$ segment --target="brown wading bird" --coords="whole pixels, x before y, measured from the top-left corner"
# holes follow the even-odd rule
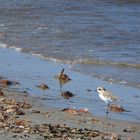
[[[63,84],[64,84],[69,81],[71,80],[68,75],[64,74],[64,70],[66,69],[63,68],[60,74],[56,75],[55,78],[59,80],[61,87],[62,85]]]
[[[112,93],[111,92],[106,90],[106,89],[102,87],[98,87],[96,91],[98,92],[100,99],[104,101],[107,105],[109,107],[110,107],[110,103],[117,100],[119,97],[112,95]],[[108,115],[108,109],[107,107],[107,112],[106,112]]]

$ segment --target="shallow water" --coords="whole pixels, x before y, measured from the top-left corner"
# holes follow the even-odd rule
[[[51,60],[64,62],[67,63],[72,63],[71,68],[78,71],[83,72],[89,75],[98,77],[105,80],[122,84],[126,84],[135,87],[140,88],[140,40],[140,0],[108,0],[85,0],[87,1],[79,0],[60,0],[62,1],[54,0],[39,0],[41,1],[25,0],[20,1],[18,0],[10,1],[12,0],[3,1],[5,0],[0,0],[0,47],[20,48],[18,50],[33,54],[39,55]]]
[[[116,113],[112,112],[109,113],[108,117],[120,120],[126,120],[130,121],[139,122],[140,120],[140,112],[139,108],[140,104],[140,100],[139,89],[117,84],[111,84],[97,78],[81,74],[77,72],[69,70],[69,65],[44,60],[39,57],[32,56],[27,54],[18,53],[11,49],[1,48],[0,51],[0,76],[4,76],[11,80],[16,80],[21,84],[18,86],[10,87],[9,90],[25,91],[29,92],[32,96],[36,96],[41,99],[42,97],[42,104],[44,105],[62,109],[69,107],[69,108],[73,108],[81,109],[86,108],[92,113],[99,116],[106,117],[106,104],[102,101],[100,99],[95,91],[98,86],[105,86],[108,90],[112,91],[114,95],[119,96],[121,100],[119,100],[115,103],[121,105],[125,109],[129,111],[129,112]],[[61,86],[59,83],[54,77],[63,69],[61,68],[65,68],[65,73],[73,80]],[[75,96],[68,100],[61,97],[61,92],[66,90],[71,91]],[[47,90],[42,90],[35,86],[41,84],[41,83],[45,83],[51,88]],[[91,92],[88,91],[90,88]]]

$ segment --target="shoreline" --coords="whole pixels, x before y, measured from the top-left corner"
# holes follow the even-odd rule
[[[91,113],[101,117],[106,117],[105,109],[106,111],[106,106],[104,102],[100,100],[97,93],[95,91],[97,87],[102,86],[109,90],[113,92],[114,96],[115,95],[121,98],[117,103],[117,104],[122,106],[128,112],[116,113],[110,113],[110,117],[114,119],[131,121],[134,122],[139,122],[140,119],[139,114],[140,114],[139,107],[140,97],[139,93],[139,89],[114,83],[109,83],[105,81],[86,75],[70,70],[71,65],[70,65],[48,61],[38,57],[18,52],[18,53],[11,49],[1,48],[0,54],[1,60],[0,62],[1,66],[0,72],[2,77],[6,77],[10,80],[19,81],[20,85],[12,88],[17,90],[22,91],[26,90],[34,96],[38,96],[48,98],[48,100],[42,103],[47,106],[47,105],[51,106],[55,108],[62,108],[60,109],[66,108],[70,105],[71,108],[87,108]],[[60,85],[59,81],[54,77],[60,73],[63,68],[65,68],[65,72],[72,80],[66,83],[67,84]],[[71,91],[75,96],[69,100],[64,99],[60,94],[65,91]],[[47,84],[50,88],[47,90],[41,90],[36,86],[42,83]]]
[[[116,113],[111,112],[108,117],[105,114],[105,108],[104,104],[94,92],[93,92],[96,86],[101,84],[109,88],[114,89],[119,92],[120,90],[132,92],[132,90],[136,92],[136,94],[129,94],[131,101],[131,97],[139,101],[139,98],[135,98],[139,90],[134,88],[121,86],[121,85],[114,84],[112,85],[106,82],[83,75],[73,71],[68,70],[69,65],[62,64],[58,63],[53,63],[48,61],[44,63],[42,59],[21,53],[17,53],[12,50],[2,49],[1,54],[3,61],[0,62],[2,66],[0,76],[7,77],[7,79],[14,80],[20,83],[19,85],[14,85],[6,88],[2,90],[6,96],[17,100],[23,101],[27,101],[32,107],[26,110],[24,115],[18,115],[19,118],[14,118],[16,119],[27,120],[29,126],[34,126],[38,124],[42,125],[44,122],[47,126],[50,124],[53,126],[60,125],[63,130],[67,125],[70,130],[74,128],[78,129],[72,131],[80,131],[81,128],[86,129],[92,133],[93,133],[95,139],[100,139],[104,136],[104,139],[110,139],[114,134],[116,138],[117,137],[121,137],[121,139],[127,139],[130,137],[134,138],[135,140],[139,138],[140,133],[139,131],[140,129],[139,118],[133,121],[130,115],[136,112]],[[58,81],[54,78],[65,66],[66,72],[72,80],[64,85],[60,85]],[[20,137],[25,138],[24,133],[16,133],[6,132],[1,129],[1,138],[6,138],[19,139]],[[73,139],[77,139],[77,137],[84,138],[94,138],[91,135],[85,136],[86,131],[84,132],[77,132],[79,135],[75,137],[71,133],[67,136]],[[75,96],[70,99],[65,99],[61,96],[61,92],[65,91],[70,90]],[[39,132],[39,134],[33,133],[35,134],[26,133],[29,137],[25,139],[33,139],[37,138],[44,139],[44,134],[42,137]],[[124,100],[120,102],[127,110],[133,109],[132,107],[137,105],[130,101],[131,106],[125,106],[125,104],[130,102]],[[46,83],[50,88],[46,90],[39,89],[39,88],[35,86],[41,84],[42,82]],[[71,108],[75,107],[75,111],[71,110],[67,112],[61,111],[64,109]],[[122,95],[123,99],[127,99],[128,95]],[[26,126],[19,125],[24,129]],[[53,137],[55,138],[62,139],[62,137]],[[87,112],[82,110],[88,108]],[[91,101],[92,105],[88,106]],[[113,118],[119,119],[117,120]]]

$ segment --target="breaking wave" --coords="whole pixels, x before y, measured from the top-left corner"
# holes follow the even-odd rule
[[[6,48],[13,49],[17,52],[20,52],[24,49],[20,48],[19,48],[15,46],[8,46],[7,44],[1,43],[0,44],[0,48]]]
[[[62,59],[61,57],[61,59],[59,58],[52,57],[38,53],[30,52],[23,51],[25,50],[22,48],[21,48],[14,46],[8,46],[7,44],[1,43],[0,44],[0,48],[6,48],[13,49],[17,52],[22,52],[31,53],[29,54],[34,55],[43,59],[44,59],[56,62],[62,63],[75,64],[75,65],[77,64],[92,65],[108,65],[116,67],[128,67],[135,68],[139,69],[140,68],[140,64],[134,63],[122,62],[118,62],[105,60],[101,60],[90,58],[80,58],[69,60],[65,58]]]
[[[93,65],[110,65],[114,66],[118,67],[116,66],[121,67],[127,67],[140,68],[140,64],[131,63],[125,62],[117,62],[109,61],[105,60],[107,61],[94,59],[88,58],[81,58],[79,59],[75,59],[73,62],[73,64],[78,64]]]

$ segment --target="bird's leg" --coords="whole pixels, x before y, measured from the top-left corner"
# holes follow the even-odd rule
[[[110,104],[109,102],[107,105],[107,112],[106,112],[108,116]]]
[[[107,109],[106,114],[108,115],[109,112],[107,107]]]
[[[110,103],[107,104],[109,109],[110,106]]]

